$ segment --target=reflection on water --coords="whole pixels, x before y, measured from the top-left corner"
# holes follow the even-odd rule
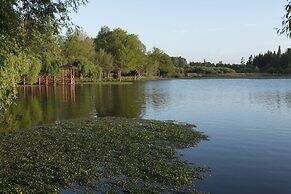
[[[144,100],[144,96],[141,90],[142,85],[137,85],[132,84],[128,85],[89,85],[67,86],[58,86],[22,87],[18,88],[18,98],[15,105],[11,108],[5,118],[5,122],[3,122],[1,126],[4,130],[20,128],[26,128],[43,124],[51,123],[66,119],[83,118],[102,116],[133,117],[131,118],[141,117],[143,114]]]
[[[249,97],[253,104],[254,103],[258,103],[263,105],[271,111],[274,111],[274,109],[281,110],[281,108],[291,108],[291,92],[289,91],[264,91],[262,92],[255,92],[255,93],[250,95]]]
[[[222,107],[230,109],[229,105],[232,104],[235,106],[242,105],[257,107],[259,105],[272,112],[291,108],[291,92],[285,88],[290,86],[281,81],[284,86],[280,86],[280,80],[275,80],[267,85],[262,82],[259,86],[260,80],[253,84],[243,81],[234,80],[226,85],[220,80],[203,80],[185,81],[182,80],[178,81],[157,81],[141,82],[136,84],[120,85],[104,85],[100,84],[92,85],[62,86],[53,87],[55,86],[18,87],[18,98],[15,105],[11,108],[5,118],[5,122],[1,125],[3,129],[24,128],[44,124],[66,119],[83,118],[102,116],[111,116],[130,117],[134,118],[145,117],[160,119],[159,117],[166,113],[166,118],[178,113],[184,117],[190,114],[195,114],[197,109],[201,109],[200,113],[208,113],[216,107]],[[189,122],[198,122],[194,119]],[[218,114],[222,110],[217,110]]]
[[[181,152],[186,159],[199,165],[206,165],[212,168],[212,176],[199,184],[199,190],[209,191],[213,193],[249,193],[287,193],[291,193],[290,181],[291,177],[291,140],[291,80],[246,80],[238,79],[232,80],[216,79],[208,79],[204,80],[184,80],[150,81],[126,85],[78,85],[74,87],[67,86],[49,87],[18,87],[19,97],[15,106],[10,109],[1,126],[5,130],[16,128],[25,128],[42,124],[54,122],[65,119],[84,118],[100,116],[114,116],[147,118],[159,120],[174,120],[196,124],[200,130],[210,136],[210,141],[204,142],[194,149],[185,150]]]

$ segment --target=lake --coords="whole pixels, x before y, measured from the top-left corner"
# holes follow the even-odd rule
[[[11,110],[3,130],[8,130],[16,128],[26,128],[43,124],[57,122],[67,119],[110,116],[153,119],[158,120],[173,120],[191,123],[197,125],[199,130],[208,135],[210,140],[200,143],[197,147],[179,151],[185,159],[198,165],[205,165],[211,168],[210,176],[205,180],[196,182],[198,189],[209,192],[227,194],[237,193],[241,194],[274,193],[287,194],[291,193],[291,90],[291,80],[287,79],[203,79],[199,80],[181,80],[147,81],[123,85],[113,84],[79,85],[75,86],[41,87],[18,87],[19,96],[17,103]]]

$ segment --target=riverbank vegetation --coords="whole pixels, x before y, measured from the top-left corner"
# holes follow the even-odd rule
[[[110,118],[99,118],[94,120],[79,120],[67,121],[57,124],[44,126],[31,129],[9,131],[0,133],[0,193],[40,193],[68,191],[75,192],[115,192],[138,193],[183,192],[196,193],[193,181],[203,179],[208,171],[206,167],[199,167],[182,160],[175,150],[194,146],[202,140],[208,140],[206,136],[194,130],[192,125],[168,122],[134,119]]]
[[[14,87],[16,83],[21,83],[25,77],[26,83],[32,84],[36,82],[39,75],[52,76],[60,76],[60,67],[65,64],[70,64],[77,67],[76,76],[81,80],[85,78],[95,81],[100,81],[123,80],[123,77],[129,77],[134,80],[143,77],[186,77],[189,75],[208,75],[212,74],[216,75],[236,73],[279,73],[281,74],[290,73],[291,50],[276,53],[270,52],[251,57],[247,64],[242,61],[240,65],[219,63],[215,65],[205,61],[200,63],[188,62],[182,57],[173,57],[158,48],[148,50],[139,38],[138,35],[132,34],[121,28],[111,29],[105,26],[101,28],[98,34],[94,37],[90,37],[79,28],[72,28],[71,22],[69,16],[72,11],[77,11],[79,6],[87,4],[87,0],[41,1],[35,2],[10,0],[12,1],[1,1],[0,16],[0,68],[1,78],[0,94],[1,98],[0,105],[1,110],[12,102],[8,101],[15,93]],[[290,1],[286,7],[287,13],[284,20],[282,32],[290,33]],[[65,35],[59,33],[65,29],[68,29]]]

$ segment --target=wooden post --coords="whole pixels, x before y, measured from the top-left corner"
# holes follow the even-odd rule
[[[55,86],[56,84],[56,76],[53,76],[53,80]]]
[[[70,69],[70,84],[73,85],[73,76],[72,78],[73,74],[73,70],[71,69]]]
[[[75,73],[76,70],[74,68],[74,85],[76,83],[75,79],[75,75],[76,71]]]
[[[45,76],[46,85],[50,85],[49,84],[48,76]]]
[[[75,69],[72,69],[73,74],[72,75],[73,80],[73,84],[75,84]]]

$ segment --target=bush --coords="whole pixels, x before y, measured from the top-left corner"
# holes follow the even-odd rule
[[[14,99],[15,99],[16,95],[15,85],[16,85],[15,79],[16,71],[12,68],[7,67],[3,67],[1,68],[0,69],[0,117],[3,116],[8,107],[12,104]]]
[[[225,74],[234,73],[236,72],[232,69],[225,67],[209,67],[195,66],[191,66],[193,67],[188,67],[187,72],[187,73],[191,73],[204,74],[208,75]]]

